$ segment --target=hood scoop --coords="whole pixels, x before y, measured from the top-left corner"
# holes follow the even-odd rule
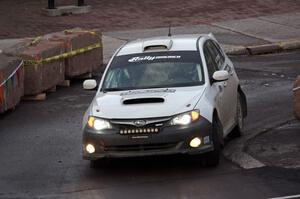
[[[124,99],[123,102],[124,105],[139,104],[155,103],[162,103],[166,100],[164,98],[158,97],[150,97],[145,98],[136,98],[128,99]]]
[[[156,39],[148,40],[143,42],[143,48],[144,52],[147,51],[164,50],[170,50],[172,46],[173,42],[172,40],[168,38],[169,39]]]

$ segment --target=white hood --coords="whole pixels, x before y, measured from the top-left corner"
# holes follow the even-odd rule
[[[196,86],[194,87],[185,87],[170,89],[153,89],[117,92],[99,93],[97,95],[94,99],[92,103],[91,110],[91,114],[97,117],[105,118],[110,119],[130,119],[159,117],[170,116],[184,112],[189,111],[193,109],[203,93],[205,88],[204,86]],[[153,103],[131,104],[123,104],[124,100],[132,99],[145,98],[151,97],[158,98],[163,98],[165,102]]]

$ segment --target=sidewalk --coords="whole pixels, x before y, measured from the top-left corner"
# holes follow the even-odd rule
[[[0,5],[0,39],[4,39],[28,37],[34,37],[51,32],[61,31],[67,29],[77,27],[88,29],[92,29],[96,28],[104,32],[103,42],[104,44],[104,62],[107,63],[113,52],[126,41],[144,37],[163,35],[167,35],[169,23],[172,23],[172,30],[173,34],[193,33],[214,33],[217,39],[222,43],[225,50],[228,54],[237,55],[257,54],[262,53],[277,52],[283,50],[298,49],[300,45],[300,1],[290,0],[283,1],[271,0],[267,1],[261,0],[252,1],[246,0],[227,0],[221,4],[219,0],[192,0],[188,1],[180,0],[154,0],[150,1],[142,0],[133,0],[126,2],[119,0],[100,1],[96,0],[90,0],[85,2],[92,6],[92,10],[89,14],[52,17],[44,16],[41,9],[47,6],[47,1],[25,0],[12,1],[10,0],[1,0]],[[58,0],[56,6],[74,4],[73,0]],[[0,41],[0,50],[4,48]],[[10,43],[11,40],[4,41]]]
[[[171,22],[173,26],[187,26],[201,24],[208,24],[231,20],[287,13],[300,12],[300,1],[296,0],[286,0],[282,1],[274,0],[257,0],[253,1],[245,0],[153,0],[132,0],[128,1],[120,0],[86,0],[85,2],[93,8],[89,14],[54,17],[50,17],[42,15],[42,9],[47,6],[47,0],[0,0],[0,38],[2,39],[39,36],[51,32],[61,31],[70,28],[79,27],[88,29],[97,28],[103,31],[111,31],[133,29],[146,29],[162,27],[167,27]],[[75,4],[77,0],[56,0],[56,6]]]
[[[224,50],[231,55],[243,55],[267,53],[277,52],[287,50],[300,49],[300,11],[291,13],[244,19],[219,22],[218,23],[172,27],[172,34],[189,34],[208,33],[212,32],[223,46]],[[140,38],[159,36],[168,34],[168,27],[163,28],[137,29],[118,31],[113,31],[103,32],[103,42],[104,50],[103,54],[104,58],[104,63],[107,63],[115,51],[115,50],[128,41]],[[0,53],[6,48],[14,45],[21,40],[16,39],[5,39],[0,41]]]
[[[181,26],[172,27],[172,34],[208,33],[212,32],[223,46],[224,50],[229,54],[234,55],[240,55],[255,54],[276,52],[284,50],[300,49],[300,12],[295,12],[293,13],[275,15],[237,20],[233,20],[203,25]],[[104,44],[104,61],[106,64],[113,52],[121,45],[127,41],[133,40],[139,38],[167,35],[168,33],[168,27],[163,28],[145,29],[137,29],[124,31],[104,32],[104,36],[103,40]]]

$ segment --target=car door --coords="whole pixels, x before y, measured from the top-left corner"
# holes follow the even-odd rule
[[[224,128],[224,125],[226,121],[226,116],[224,110],[224,101],[222,100],[224,92],[223,86],[222,82],[214,82],[213,80],[213,76],[214,72],[218,70],[217,64],[213,55],[209,49],[208,44],[209,46],[208,42],[205,42],[203,46],[203,50],[205,58],[207,68],[208,72],[210,85],[209,93],[209,97],[210,99],[215,101],[215,106],[218,113],[219,118]]]
[[[231,61],[227,58],[225,54],[220,47],[218,43],[212,40],[212,46],[214,51],[220,55],[221,59],[219,66],[219,69],[224,70],[225,70],[229,73],[229,77],[225,84],[226,95],[228,95],[228,100],[227,105],[228,110],[227,111],[229,116],[228,117],[228,126],[227,130],[229,131],[234,127],[236,118],[237,100],[238,79],[234,71],[234,69]]]
[[[230,75],[227,81],[220,82],[216,82],[211,85],[213,87],[217,86],[219,91],[218,96],[217,94],[216,102],[220,119],[223,126],[224,132],[224,133],[228,134],[227,133],[231,127],[232,123],[232,121],[236,121],[234,119],[235,115],[233,115],[234,109],[236,108],[234,105],[232,93],[232,87],[230,79]],[[215,68],[215,70],[225,70],[226,65],[227,66],[225,61],[225,57],[222,53],[216,46],[213,42],[212,40],[208,40],[204,45],[206,49],[207,53],[207,58],[213,60],[211,61]]]

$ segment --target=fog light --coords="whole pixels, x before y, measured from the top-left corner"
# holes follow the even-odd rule
[[[193,138],[190,142],[190,146],[193,148],[199,147],[201,143],[201,139],[197,137],[195,138]]]
[[[91,154],[92,153],[96,152],[95,151],[95,147],[91,144],[88,144],[86,147],[86,151]]]

